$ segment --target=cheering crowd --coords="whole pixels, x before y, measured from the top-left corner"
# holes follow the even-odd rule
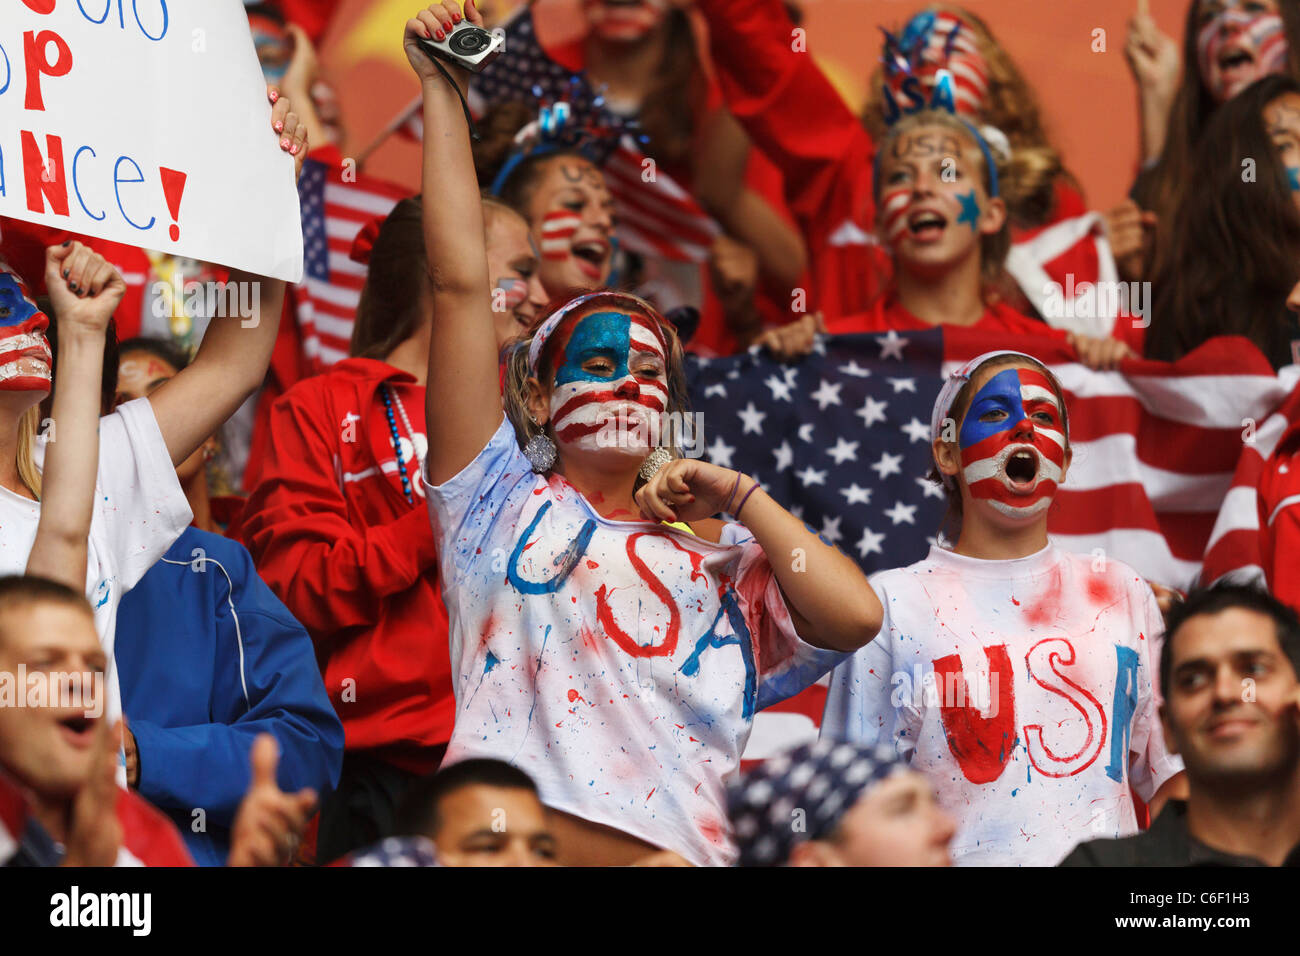
[[[1300,401],[1248,492],[1259,519],[1256,564],[1231,580],[1150,580],[1114,556],[1069,552],[1048,535],[1056,496],[1071,478],[1074,380],[1064,381],[1045,350],[1067,350],[1080,368],[1119,379],[1132,366],[1254,354],[1284,382],[1300,354],[1300,0],[1189,0],[1181,45],[1138,6],[1124,47],[1140,101],[1141,150],[1129,199],[1113,210],[1091,210],[1016,64],[975,12],[928,5],[885,27],[863,115],[850,111],[804,46],[798,4],[769,0],[583,0],[586,34],[563,47],[542,44],[530,3],[491,24],[472,0],[413,9],[400,40],[423,95],[404,123],[423,144],[420,194],[374,182],[385,212],[330,222],[328,264],[361,284],[351,302],[310,266],[300,285],[4,218],[0,226],[0,861],[12,865],[998,865],[1298,865],[1300,854]],[[990,346],[931,382],[929,490],[946,500],[947,516],[924,560],[870,575],[753,475],[691,452],[689,365],[753,349],[797,368],[831,336],[921,333],[934,328],[989,337]],[[318,3],[245,3],[270,102],[271,137],[295,163],[301,191],[357,179],[334,94],[316,57]],[[818,734],[763,760],[745,756],[757,715],[812,688],[825,692]],[[245,319],[194,311],[171,293],[174,275],[259,290]],[[430,48],[492,25],[505,30],[505,50],[480,72]],[[522,80],[542,62],[555,90]]]

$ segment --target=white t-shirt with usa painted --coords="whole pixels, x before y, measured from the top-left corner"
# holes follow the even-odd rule
[[[446,761],[488,756],[515,764],[535,779],[545,805],[629,833],[699,864],[727,864],[733,856],[727,835],[724,784],[737,767],[756,711],[806,687],[845,656],[814,648],[799,639],[766,556],[742,525],[729,524],[717,544],[658,523],[604,520],[564,478],[534,474],[505,418],[488,445],[463,471],[439,487],[425,487],[441,555],[440,574],[449,620],[452,670],[458,711]]]
[[[980,560],[935,547],[924,561],[870,578],[886,612],[878,638],[835,669],[820,732],[824,737],[893,744],[934,786],[939,802],[959,823],[951,848],[956,864],[1054,866],[1082,840],[1132,835],[1138,828],[1129,782],[1144,801],[1183,767],[1180,758],[1167,752],[1158,718],[1155,678],[1163,625],[1151,588],[1130,568],[1118,562],[1067,553],[1050,544],[1038,553],[1015,560]]]

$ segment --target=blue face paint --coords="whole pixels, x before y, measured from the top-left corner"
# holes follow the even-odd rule
[[[27,299],[14,276],[8,273],[0,272],[0,327],[10,327],[20,325],[37,315],[38,311],[34,304]]]
[[[554,382],[555,386],[578,382],[602,383],[619,380],[629,375],[628,365],[631,340],[631,318],[625,314],[613,312],[591,313],[580,319],[564,348],[564,362],[557,371]],[[608,358],[615,367],[611,375],[600,375],[583,369],[583,364],[594,357]]]
[[[959,434],[959,445],[964,450],[994,435],[1012,428],[1025,418],[1024,403],[1017,369],[1011,368],[996,374],[976,393],[969,406]],[[995,411],[1006,412],[1005,418],[994,422],[984,422],[980,420],[982,416]]]
[[[1292,192],[1300,192],[1300,168],[1294,167],[1286,167],[1286,172],[1290,189]]]
[[[958,224],[968,222],[973,232],[977,231],[979,218],[981,213],[974,188],[967,193],[957,197],[961,207],[961,212],[957,220]]]

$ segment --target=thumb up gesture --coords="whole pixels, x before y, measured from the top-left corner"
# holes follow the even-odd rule
[[[279,751],[278,743],[271,734],[260,734],[255,741],[251,753],[252,781],[238,811],[232,829],[231,849],[227,866],[283,866],[291,859],[316,803],[316,792],[309,788],[288,795],[279,789],[276,779]]]

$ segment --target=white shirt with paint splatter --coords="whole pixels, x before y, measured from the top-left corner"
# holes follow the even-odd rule
[[[427,487],[427,500],[441,552],[440,574],[448,616],[457,713],[447,761],[486,756],[514,763],[536,780],[544,804],[629,833],[699,864],[726,864],[733,855],[726,832],[724,781],[736,770],[756,711],[810,685],[845,655],[815,649],[798,638],[767,557],[742,525],[727,525],[718,544],[650,522],[605,520],[567,481],[534,474],[505,418],[488,445],[463,471],[440,487]]]
[[[100,418],[96,497],[88,543],[86,594],[93,608],[96,626],[109,663],[106,681],[105,717],[112,722],[121,714],[120,690],[113,654],[117,608],[122,597],[168,549],[193,518],[147,397],[122,404],[115,412]],[[0,487],[0,574],[24,574],[39,522],[40,504]],[[35,459],[38,469],[43,465],[47,432],[37,437]]]
[[[1144,801],[1182,768],[1181,759],[1168,753],[1158,719],[1155,685],[1163,625],[1151,588],[1130,568],[1116,561],[1067,553],[1050,544],[1039,553],[1015,560],[980,560],[933,547],[924,561],[870,578],[886,612],[879,636],[834,671],[820,733],[827,738],[892,743],[932,784],[943,807],[959,821],[951,852],[958,865],[1055,865],[1081,841],[1138,832],[1130,782]]]

